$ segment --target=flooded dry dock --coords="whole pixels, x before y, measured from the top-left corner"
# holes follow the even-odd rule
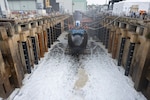
[[[10,19],[1,19],[0,22],[0,81],[0,97],[6,98],[10,95],[15,88],[20,88],[22,85],[22,81],[26,73],[30,74],[35,65],[38,65],[40,60],[52,45],[57,39],[64,30],[68,30],[70,24],[74,23],[73,22],[72,16],[65,14],[64,15],[50,16],[43,16],[35,18],[25,19],[20,20]],[[150,39],[150,26],[149,21],[132,19],[131,18],[121,17],[107,16],[104,20],[100,21],[97,26],[99,29],[98,33],[96,33],[96,36],[99,41],[98,42],[103,44],[103,46],[109,51],[106,53],[110,53],[112,58],[116,60],[119,67],[123,66],[125,70],[124,76],[130,75],[134,83],[134,86],[137,91],[142,91],[144,95],[148,98],[150,98]],[[79,77],[74,84],[74,88],[80,89],[86,85],[88,81],[89,76],[84,69],[80,68],[78,73]],[[87,29],[90,30],[90,27]]]

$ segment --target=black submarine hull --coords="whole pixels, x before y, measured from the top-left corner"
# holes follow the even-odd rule
[[[82,53],[83,53],[86,48],[88,39],[88,35],[87,35],[86,31],[83,30],[81,34],[80,31],[79,31],[75,33],[70,32],[68,35],[68,44],[72,55],[78,55]]]

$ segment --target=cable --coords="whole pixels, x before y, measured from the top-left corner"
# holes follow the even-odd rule
[[[95,24],[96,23],[100,23],[98,22],[107,18],[108,17],[103,17],[105,18],[100,18],[99,21],[97,21],[87,25],[88,26]],[[56,29],[67,28],[69,24],[67,23],[63,23],[66,25],[68,25],[60,28],[61,27],[56,27],[59,25],[55,25],[54,29],[55,28]],[[91,28],[89,29],[96,30],[100,28],[98,28],[88,27]],[[110,22],[108,25],[111,24]],[[104,27],[99,27],[101,28],[105,27],[103,26]],[[118,19],[117,17],[116,19]],[[115,21],[115,20],[114,19],[114,21]],[[112,22],[113,22],[113,21],[112,20]],[[53,22],[52,21],[52,23],[53,23]]]
[[[57,29],[67,28],[69,26],[66,26],[62,27],[55,27],[53,28]]]
[[[99,23],[99,21],[101,21],[107,18],[105,17],[100,19],[98,19],[100,20],[87,25],[87,26],[90,25],[88,26],[95,24],[95,23]]]
[[[98,22],[101,21],[107,18],[108,17],[104,17],[104,18],[97,19],[99,20],[97,21],[86,25],[89,26],[90,26],[96,23],[100,23]],[[63,24],[67,25],[69,24],[65,23]]]
[[[113,21],[109,23],[104,26],[98,28],[88,27],[89,29],[93,30],[97,30],[107,26],[111,24],[113,24],[111,23],[113,22],[119,18],[120,18],[120,16],[116,18],[113,20]]]

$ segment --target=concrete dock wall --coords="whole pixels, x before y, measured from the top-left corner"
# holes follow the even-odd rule
[[[13,90],[17,87],[21,87],[22,85],[22,81],[24,77],[24,74],[29,73],[31,73],[32,70],[31,70],[34,65],[39,63],[40,58],[44,57],[45,52],[48,52],[48,48],[50,48],[52,44],[56,41],[58,36],[64,31],[64,22],[69,22],[67,21],[71,19],[71,16],[67,15],[61,15],[57,16],[53,16],[49,17],[49,16],[30,19],[15,20],[5,19],[0,20],[0,97],[7,98]],[[67,24],[65,27],[67,28]]]
[[[120,18],[116,19],[116,17],[112,16],[108,16],[104,21],[100,23],[100,26],[104,26],[105,27],[101,28],[100,29],[99,37],[100,41],[108,41],[108,53],[111,53],[113,59],[117,60],[118,67],[119,66],[123,66],[125,70],[125,74],[126,76],[130,75],[131,76],[134,83],[135,90],[142,91],[147,98],[150,99],[150,37],[148,37],[150,34],[150,26],[149,22],[147,22],[139,20],[127,18]],[[109,36],[108,40],[106,40],[106,34],[109,34]],[[104,28],[106,28],[106,30],[111,30],[109,31],[103,31]],[[102,38],[100,37],[105,36]]]

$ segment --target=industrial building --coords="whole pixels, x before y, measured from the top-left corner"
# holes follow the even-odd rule
[[[57,0],[50,0],[50,4],[52,7],[52,12],[60,11],[59,10],[59,3],[55,1]]]
[[[87,9],[87,1],[85,0],[62,0],[64,1],[60,0],[57,0],[55,1],[59,3],[60,10],[64,10],[65,13],[68,13],[72,15],[74,13],[72,12],[78,11],[85,12]]]
[[[73,12],[77,10],[78,11],[85,12],[87,8],[87,1],[85,0],[73,0],[73,5],[72,3],[73,7]]]
[[[9,7],[10,9],[13,13],[17,13],[17,11],[20,12],[18,11],[31,12],[42,14],[43,14],[47,12],[48,13],[50,13],[52,6],[53,6],[53,9],[56,9],[56,7],[58,12],[59,10],[58,4],[57,6],[54,6],[52,5],[56,3],[55,0],[53,3],[52,1],[50,6],[50,1],[51,0],[43,0],[45,1],[41,0],[8,0]],[[18,5],[20,6],[15,6]]]
[[[135,0],[137,1],[125,0],[127,1],[122,1],[114,4],[113,10],[112,13],[113,15],[124,16],[125,15],[126,16],[130,16],[131,14],[131,12],[138,13],[140,12],[140,10],[146,11],[146,13],[150,13],[150,1],[148,0]]]
[[[29,1],[25,0],[8,0],[8,5],[9,3],[10,10],[15,11],[21,11],[34,10],[36,11],[37,6],[36,8],[37,1],[36,3],[37,0],[27,0]],[[19,6],[16,6],[17,5]],[[32,5],[32,6],[31,7],[31,5]]]
[[[56,0],[57,3],[58,1],[59,5],[60,11],[62,11],[66,13],[72,14],[73,12],[73,0],[62,0],[64,1],[60,0]]]

